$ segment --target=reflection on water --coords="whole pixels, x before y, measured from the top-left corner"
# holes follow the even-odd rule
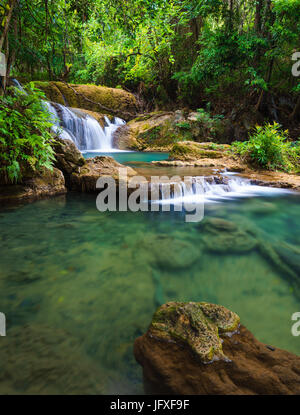
[[[300,218],[299,197],[244,199],[207,206],[203,224],[186,223],[180,213],[101,213],[96,210],[95,197],[84,195],[68,195],[0,212],[0,310],[7,316],[7,337],[0,338],[0,393],[143,393],[141,371],[132,354],[134,339],[145,332],[155,309],[160,303],[172,300],[206,301],[221,304],[238,313],[243,323],[263,342],[300,354],[300,339],[291,335],[291,315],[300,309],[297,281],[299,274]]]

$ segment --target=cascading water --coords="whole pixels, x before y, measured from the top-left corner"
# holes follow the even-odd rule
[[[43,103],[50,115],[50,120],[53,124],[52,129],[54,133],[59,135],[62,139],[69,139],[73,141],[79,150],[83,151],[90,150],[99,150],[99,152],[111,152],[113,149],[113,135],[119,127],[125,124],[125,121],[117,117],[114,118],[113,122],[106,116],[104,117],[105,123],[104,129],[102,128],[98,121],[91,116],[78,109],[67,108],[66,106],[60,104],[43,101]],[[16,88],[25,93],[27,93],[17,79],[12,79],[11,82]]]
[[[187,203],[191,203],[195,204],[204,202],[211,203],[218,203],[222,201],[229,200],[236,198],[242,198],[262,196],[274,196],[294,193],[289,190],[263,186],[258,186],[252,183],[251,180],[239,177],[232,177],[230,173],[222,176],[200,177],[192,177],[188,182],[183,181],[170,183],[159,183],[158,196],[157,200],[152,199],[152,203],[163,205],[181,205]],[[150,185],[150,191],[154,188]]]
[[[89,115],[77,109],[68,108],[60,104],[53,104],[46,101],[46,105],[51,116],[51,121],[55,123],[53,129],[55,133],[59,133],[60,137],[66,139],[72,139],[80,151],[92,150],[96,150],[110,152],[113,148],[113,133],[122,125],[126,122],[116,117],[112,123],[106,115],[105,118],[105,125],[103,129],[96,119]]]

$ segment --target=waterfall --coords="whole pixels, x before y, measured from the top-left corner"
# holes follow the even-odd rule
[[[63,139],[69,139],[73,141],[79,150],[83,151],[90,150],[99,150],[99,152],[111,152],[113,149],[113,138],[115,131],[127,122],[117,117],[114,118],[112,123],[106,115],[104,118],[105,124],[103,128],[95,118],[78,109],[69,108],[60,104],[43,101],[43,105],[48,111],[50,115],[49,121],[53,124],[52,131]],[[11,83],[22,92],[27,93],[17,79],[11,79]]]
[[[256,185],[252,183],[250,179],[239,177],[235,177],[229,173],[225,173],[221,176],[201,177],[192,177],[185,181],[180,181],[164,183],[160,183],[157,190],[157,184],[150,184],[149,194],[156,194],[155,198],[151,197],[152,203],[162,205],[180,205],[186,203],[201,203],[205,202],[212,203],[218,203],[227,200],[231,200],[235,198],[242,198],[262,196],[275,196],[294,193],[292,191],[284,189]]]
[[[91,116],[77,109],[68,108],[60,104],[45,102],[51,118],[51,122],[54,122],[53,131],[59,134],[61,138],[67,138],[72,140],[76,145],[79,150],[84,151],[88,150],[111,151],[113,148],[113,135],[116,130],[126,122],[119,118],[115,117],[112,123],[107,116],[104,117],[105,121],[105,125],[103,129],[98,121]]]

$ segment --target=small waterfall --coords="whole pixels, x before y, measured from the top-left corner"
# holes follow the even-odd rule
[[[77,109],[68,108],[60,104],[45,102],[46,105],[51,117],[51,121],[55,124],[53,128],[54,132],[59,134],[61,138],[65,139],[67,138],[72,140],[76,145],[79,150],[84,151],[88,150],[111,151],[113,148],[112,142],[114,132],[122,125],[126,123],[119,118],[115,117],[112,123],[106,115],[105,118],[105,125],[103,129],[98,121],[91,116]]]
[[[10,79],[11,84],[15,87],[23,92],[25,92],[24,88],[22,86],[18,80],[13,78],[14,79]]]
[[[126,123],[125,121],[117,117],[114,118],[112,123],[107,116],[104,117],[105,123],[104,129],[95,118],[78,109],[70,108],[60,104],[43,101],[43,105],[48,111],[50,115],[50,120],[53,124],[52,131],[63,139],[69,139],[73,141],[79,150],[83,151],[92,150],[99,150],[99,152],[111,152],[113,149],[113,135],[118,128]],[[27,93],[17,79],[11,79],[11,83],[22,92]]]
[[[284,189],[263,186],[259,186],[252,184],[251,180],[240,177],[236,177],[230,174],[229,175],[205,177],[192,177],[187,180],[166,183],[154,184],[150,185],[149,193],[152,203],[162,205],[178,205],[188,203],[201,203],[205,202],[212,203],[218,203],[222,201],[229,200],[236,198],[242,198],[262,196],[275,196],[294,193],[292,191]]]

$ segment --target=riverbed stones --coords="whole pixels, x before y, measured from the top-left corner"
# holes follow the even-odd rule
[[[146,255],[151,263],[161,268],[175,270],[189,268],[193,263],[199,259],[200,254],[200,250],[194,247],[191,243],[177,239],[165,234],[152,235],[148,235],[142,240],[138,244],[142,250],[146,251]]]
[[[230,254],[230,253],[239,254],[248,252],[254,249],[257,245],[257,241],[249,230],[238,227],[235,223],[219,218],[208,218],[199,224],[199,228],[202,233],[203,231],[203,240],[206,250],[217,253]]]
[[[136,359],[143,369],[145,392],[151,394],[206,395],[300,394],[300,357],[274,347],[259,342],[243,324],[238,327],[239,319],[236,314],[220,306],[204,303],[168,303],[158,309],[154,315],[147,333],[135,340],[134,352]]]
[[[0,348],[0,385],[2,394],[103,394],[104,382],[103,375],[100,371],[85,354],[84,350],[77,339],[64,330],[41,325],[31,324],[8,329],[7,337],[1,337]]]

